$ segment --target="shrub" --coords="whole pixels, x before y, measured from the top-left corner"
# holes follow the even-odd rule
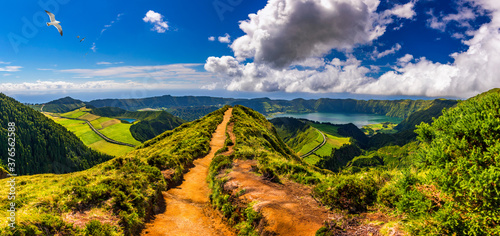
[[[114,227],[108,224],[102,224],[100,221],[96,220],[92,220],[88,223],[87,223],[84,231],[84,235],[87,236],[111,236],[115,235],[116,227]]]
[[[313,190],[314,195],[318,198],[325,204],[333,208],[345,209],[353,213],[366,211],[368,206],[372,205],[376,201],[377,195],[378,187],[374,179],[367,175],[355,176],[357,175],[336,175],[335,180],[325,181],[317,185]]]
[[[398,188],[393,184],[389,183],[384,186],[378,191],[377,196],[377,201],[378,203],[388,207],[393,208],[397,205],[394,205],[399,201],[401,197],[401,193],[400,193]]]

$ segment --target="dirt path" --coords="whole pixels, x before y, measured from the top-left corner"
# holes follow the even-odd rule
[[[166,204],[166,211],[156,216],[155,220],[147,225],[142,235],[199,235],[207,236],[212,235],[217,236],[230,235],[234,235],[230,228],[226,226],[219,215],[210,206],[208,195],[209,195],[209,188],[206,180],[208,172],[209,165],[216,151],[224,146],[226,128],[232,113],[232,107],[225,112],[223,121],[217,128],[210,143],[211,149],[210,153],[202,159],[198,159],[194,161],[195,167],[191,168],[184,176],[184,182],[179,186],[162,193]]]
[[[234,193],[238,192],[242,189],[246,189],[245,194],[239,197],[240,201],[248,203],[254,201],[258,201],[254,206],[254,210],[260,212],[263,216],[265,223],[259,225],[258,230],[261,235],[285,235],[290,236],[294,235],[301,236],[315,235],[316,231],[323,226],[323,222],[328,219],[328,210],[321,206],[310,196],[311,188],[284,179],[282,184],[274,183],[264,179],[260,176],[256,175],[252,170],[252,166],[258,165],[255,160],[237,160],[233,162],[233,171],[229,174],[230,180],[225,184],[224,188],[230,190]]]

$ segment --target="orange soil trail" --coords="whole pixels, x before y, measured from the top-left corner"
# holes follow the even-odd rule
[[[283,180],[283,184],[274,183],[264,179],[253,172],[252,166],[257,166],[257,161],[253,160],[235,160],[233,163],[233,171],[229,174],[230,180],[225,184],[224,188],[232,191],[233,195],[242,189],[246,190],[244,194],[238,197],[240,201],[247,203],[256,201],[257,202],[253,207],[256,211],[261,213],[266,223],[258,225],[259,234],[264,235],[308,236],[314,236],[317,230],[323,226],[323,222],[328,219],[329,213],[327,209],[319,205],[311,196],[311,188],[288,180]]]
[[[207,236],[212,235],[216,236],[223,235],[234,235],[231,229],[222,222],[221,218],[210,206],[208,195],[209,195],[209,188],[206,180],[210,163],[216,151],[220,149],[224,146],[226,128],[232,113],[232,107],[225,112],[223,121],[217,128],[210,143],[210,153],[202,159],[198,159],[194,161],[195,167],[191,168],[184,176],[184,182],[179,186],[162,193],[166,204],[166,211],[156,216],[153,222],[147,224],[145,229],[142,235],[200,235]]]

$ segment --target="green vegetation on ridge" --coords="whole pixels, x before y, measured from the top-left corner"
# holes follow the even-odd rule
[[[65,98],[58,99],[45,104],[46,105],[42,107],[44,112],[59,113],[64,113],[78,109],[86,106],[87,105],[83,102],[79,100],[74,99],[70,97],[63,97]]]
[[[8,156],[7,148],[9,143],[13,143],[12,140],[8,142],[8,122],[15,122],[15,136],[11,136],[15,141],[15,173],[19,175],[47,173],[67,173],[86,169],[110,159],[112,157],[97,152],[86,147],[75,135],[42,114],[0,93],[0,150],[0,158],[2,163],[6,165]]]
[[[177,115],[186,114],[182,107],[196,112],[196,116],[201,116],[213,109],[208,107],[219,107],[225,105],[242,105],[253,109],[260,113],[267,115],[280,112],[285,113],[327,112],[348,113],[362,113],[379,114],[393,117],[406,118],[414,112],[426,109],[433,105],[433,100],[372,100],[334,99],[324,98],[315,100],[295,99],[290,101],[286,100],[272,100],[268,98],[244,99],[197,96],[186,96],[178,97],[167,95],[163,96],[139,99],[112,99],[96,100],[85,103],[95,107],[116,107],[127,110],[133,111],[146,108],[157,109],[171,109],[168,111],[178,110]],[[193,119],[193,117],[187,116],[183,116],[187,120]],[[208,109],[204,112],[202,107]]]
[[[171,130],[185,122],[185,121],[167,112],[163,111],[150,111],[132,112],[124,110],[119,108],[111,107],[106,107],[102,108],[96,108],[92,109],[91,113],[100,116],[106,117],[121,118],[119,119],[128,118],[133,118],[140,121],[134,123],[130,128],[130,132],[135,139],[142,142],[151,139],[167,130]]]
[[[172,131],[167,131],[142,145],[125,156],[118,157],[87,170],[63,175],[46,175],[22,176],[17,178],[20,187],[16,197],[17,215],[17,225],[14,231],[6,226],[6,221],[1,221],[0,235],[84,235],[89,232],[101,231],[100,235],[139,235],[147,219],[151,217],[158,208],[161,197],[161,191],[181,180],[183,174],[192,163],[194,159],[204,156],[209,152],[211,135],[222,121],[226,107],[208,115],[202,119],[181,125]],[[3,194],[0,198],[0,207],[6,209],[9,203],[7,196]],[[7,211],[0,211],[0,217],[6,218]],[[7,186],[7,180],[0,180],[1,186]],[[86,217],[70,217],[75,214],[81,214]],[[162,175],[162,171],[173,174],[169,175]],[[99,221],[104,218],[108,221]]]

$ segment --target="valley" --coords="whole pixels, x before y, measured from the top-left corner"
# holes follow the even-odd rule
[[[500,235],[500,48],[500,0],[292,0],[98,1],[40,0],[36,1],[3,1],[0,68],[0,236],[384,236],[481,236]]]
[[[62,113],[46,112],[44,105],[43,114],[6,98],[7,104],[12,104],[52,126],[70,134],[83,145],[91,148],[103,140],[108,145],[116,145],[105,141],[91,129],[87,122],[104,135],[116,141],[134,143],[135,147],[120,145],[131,149],[119,153],[114,146],[100,146],[104,149],[114,149],[113,156],[83,168],[55,174],[50,171],[16,177],[20,187],[16,199],[18,224],[15,231],[10,231],[5,224],[0,225],[0,233],[13,232],[19,235],[54,234],[73,235],[163,235],[166,231],[181,234],[226,235],[425,235],[440,232],[454,233],[471,232],[491,233],[497,230],[495,218],[472,210],[477,202],[483,203],[481,210],[496,214],[498,204],[495,197],[497,175],[495,158],[498,154],[497,116],[500,96],[497,89],[486,93],[460,103],[434,101],[425,109],[411,113],[397,125],[388,123],[374,124],[369,128],[384,131],[369,135],[354,124],[334,124],[312,120],[278,117],[269,120],[257,111],[242,105],[225,106],[197,120],[182,123],[142,142],[134,138],[133,126],[149,120],[147,128],[159,120],[163,124],[175,122],[165,111],[128,111],[118,108],[94,108],[82,107]],[[476,174],[488,176],[481,188],[448,188],[449,184],[479,179]],[[477,137],[468,141],[474,153],[455,142],[463,132],[473,132]],[[451,173],[457,170],[464,174],[468,165],[476,165],[466,159],[482,158],[478,166],[474,166],[479,172],[457,176]],[[462,191],[468,194],[482,194],[484,198],[461,198]],[[10,204],[5,195],[0,197],[0,206],[5,208]],[[460,222],[460,226],[453,226],[443,213]],[[452,151],[446,154],[451,160],[442,159],[441,153],[448,148]],[[470,221],[470,217],[482,219],[481,223]],[[120,119],[136,119],[133,124]],[[5,187],[7,179],[1,179],[0,183]],[[0,217],[6,217],[7,212],[0,212]],[[475,132],[471,130],[489,130],[489,132]],[[454,165],[453,169],[446,169],[446,165]]]

